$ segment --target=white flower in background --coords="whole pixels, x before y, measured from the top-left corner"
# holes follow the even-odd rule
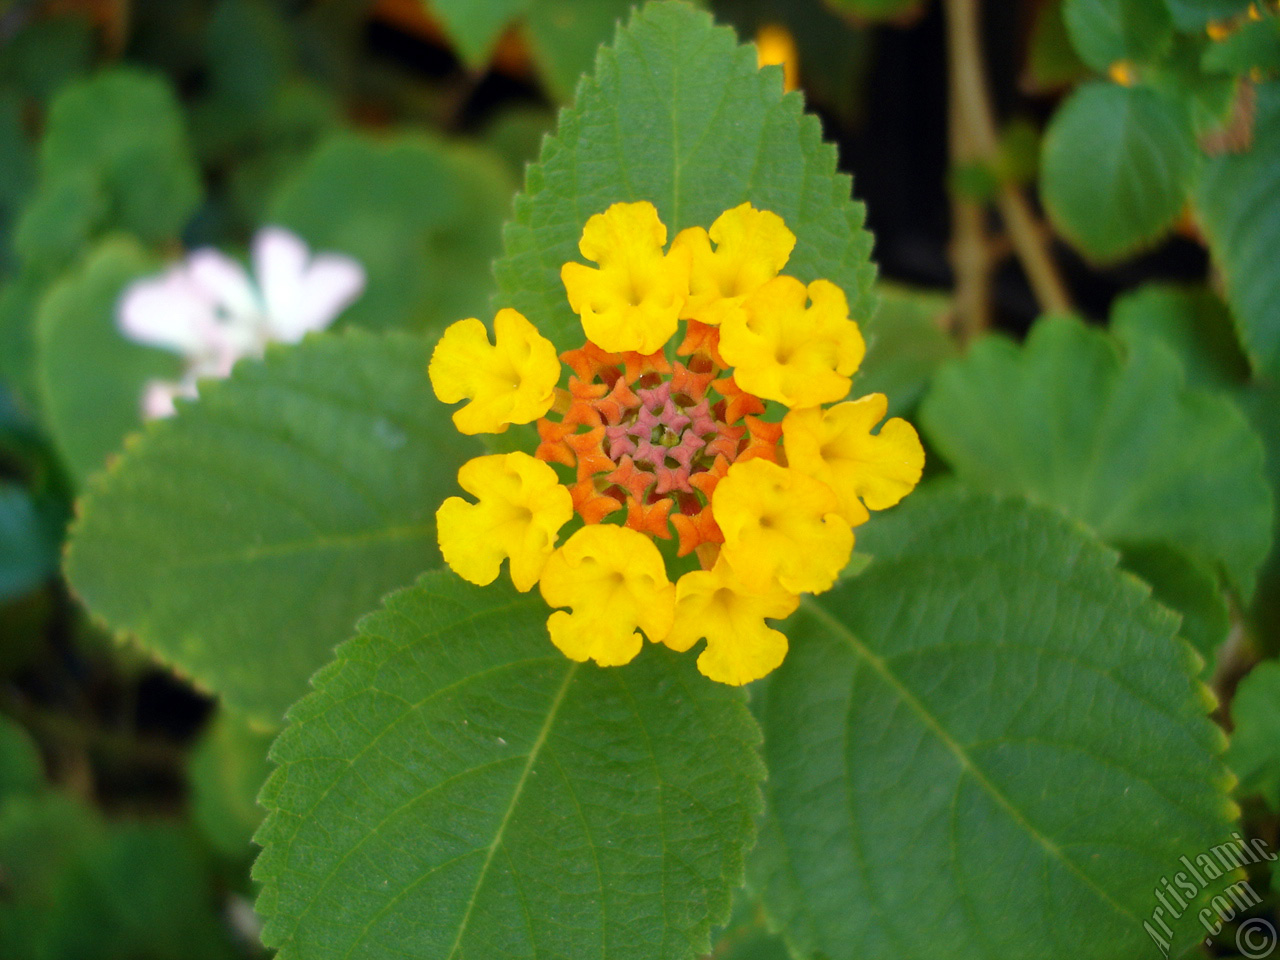
[[[252,251],[253,277],[239,262],[212,248],[198,249],[162,274],[136,282],[124,292],[118,306],[118,324],[125,335],[137,342],[176,352],[187,360],[181,381],[150,381],[143,398],[143,413],[148,418],[171,416],[176,397],[196,397],[199,378],[225,378],[241,357],[261,357],[268,342],[296,343],[307,333],[324,329],[364,291],[365,273],[358,261],[341,254],[323,253],[312,256],[305,242],[284,228],[266,226],[255,235]]]

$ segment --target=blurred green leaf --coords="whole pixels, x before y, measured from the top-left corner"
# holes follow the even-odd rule
[[[1227,154],[1206,160],[1195,205],[1215,262],[1225,281],[1227,299],[1247,350],[1258,369],[1280,378],[1280,272],[1275,267],[1275,253],[1280,247],[1280,83],[1270,83],[1257,87],[1257,110],[1252,145],[1240,155]]]
[[[1280,69],[1280,18],[1269,16],[1259,22],[1244,22],[1236,31],[1226,38],[1209,46],[1203,55],[1202,63],[1205,71],[1243,74],[1255,69],[1272,72]]]
[[[1204,659],[1205,667],[1202,673],[1212,674],[1217,650],[1226,639],[1230,628],[1230,610],[1217,573],[1209,564],[1167,545],[1146,545],[1122,550],[1121,565],[1141,578],[1152,588],[1154,598],[1182,616],[1180,635],[1188,641]]]
[[[514,180],[522,180],[527,164],[536,161],[544,135],[554,132],[555,116],[551,111],[538,107],[516,107],[502,112],[486,127],[483,137],[484,143],[506,163]]]
[[[855,380],[854,391],[862,394],[880,392],[889,398],[889,416],[900,416],[913,409],[923,395],[934,374],[943,363],[959,355],[959,345],[946,331],[946,322],[951,312],[951,303],[947,295],[889,284],[878,286],[880,305],[873,317],[861,326],[868,345],[868,351]]]
[[[1237,686],[1231,707],[1231,716],[1234,728],[1226,758],[1228,764],[1240,780],[1235,792],[1240,796],[1260,795],[1273,811],[1280,811],[1280,663],[1267,661],[1257,665]]]
[[[842,17],[822,0],[715,0],[711,7],[715,15],[735,28],[744,39],[755,39],[763,26],[782,26],[794,39],[801,83],[807,102],[822,106],[846,124],[854,124],[863,112],[866,89],[866,78],[873,62],[874,48],[872,31],[858,26],[848,17]]]
[[[763,909],[744,889],[735,896],[733,913],[724,928],[713,937],[715,945],[709,956],[710,960],[790,960],[790,955],[781,937],[768,932]]]
[[[175,238],[201,201],[200,179],[187,145],[182,113],[166,80],[128,68],[115,68],[66,86],[52,102],[40,150],[38,187],[19,225],[25,255],[62,263],[74,258],[87,237],[117,227],[151,244]],[[72,223],[59,226],[64,217]]]
[[[7,91],[0,90],[0,168],[6,172],[0,179],[0,278],[17,267],[11,235],[22,206],[35,180],[35,155],[23,122],[21,105],[17,97]]]
[[[1144,337],[1154,338],[1169,347],[1179,356],[1191,385],[1235,391],[1249,378],[1249,368],[1236,337],[1230,314],[1221,300],[1209,290],[1200,287],[1153,283],[1121,296],[1113,305],[1110,324],[1112,332],[1125,343],[1134,344]]]
[[[1212,20],[1228,19],[1233,17],[1245,15],[1252,0],[1165,0],[1175,23],[1180,30],[1189,31],[1199,30]]]
[[[1085,63],[1100,73],[1105,73],[1115,62],[1124,61],[1140,63],[1157,59],[1169,48],[1173,34],[1173,20],[1164,0],[1064,0],[1063,16],[1071,41]]]
[[[803,605],[788,624],[793,649],[752,704],[765,732],[766,814],[760,842],[749,863],[752,883],[796,956],[849,960],[968,960],[978,955],[1020,960],[1128,960],[1156,950],[1143,927],[1155,904],[1151,892],[1180,862],[1226,840],[1234,810],[1227,797],[1229,775],[1219,759],[1224,737],[1206,717],[1212,698],[1189,674],[1191,651],[1175,637],[1176,620],[1116,567],[1116,556],[1067,519],[1016,499],[1002,502],[954,490],[917,494],[859,532],[859,546],[876,557],[861,577]],[[1204,935],[1192,908],[1175,925],[1184,946]]]
[[[1064,0],[1049,0],[1038,6],[1031,35],[1024,77],[1024,82],[1035,91],[1051,91],[1073,86],[1088,74],[1088,69],[1076,53],[1072,45],[1063,16]]]
[[[545,142],[540,162],[528,168],[525,191],[516,198],[514,217],[504,231],[505,254],[495,266],[501,304],[521,310],[562,350],[582,343],[580,322],[570,309],[559,277],[563,262],[577,257],[577,246],[586,218],[618,201],[649,200],[655,204],[671,235],[689,225],[708,225],[724,211],[745,201],[780,214],[799,239],[786,271],[808,281],[823,276],[845,289],[854,317],[864,321],[875,307],[869,235],[863,230],[864,208],[850,198],[850,178],[835,171],[835,148],[822,142],[818,118],[803,115],[801,97],[781,95],[779,70],[758,70],[754,48],[736,45],[732,31],[713,26],[708,15],[681,2],[657,2],[642,8],[612,46],[601,51],[596,74],[583,84],[576,106],[561,113],[557,135]]]
[[[1120,258],[1152,244],[1166,233],[1183,210],[1195,162],[1195,144],[1187,113],[1180,105],[1148,89],[1094,81],[1077,89],[1055,115],[1045,136],[1040,185],[1042,195],[1053,225],[1090,257],[1105,261]]]
[[[40,102],[48,101],[67,83],[88,73],[97,54],[92,21],[79,14],[47,17],[32,16],[17,33],[0,43],[0,85],[8,86]]]
[[[548,956],[688,960],[709,949],[709,928],[728,919],[731,893],[742,881],[744,851],[752,841],[763,769],[755,749],[759,736],[741,691],[705,680],[688,658],[651,645],[629,666],[611,670],[567,660],[546,634],[547,605],[536,594],[520,596],[509,586],[476,587],[440,570],[388,598],[313,682],[316,691],[292,708],[288,726],[271,750],[277,767],[261,796],[269,815],[256,838],[264,847],[253,874],[263,885],[257,908],[266,921],[262,938],[285,958],[512,957]]]
[[[431,0],[426,5],[430,11],[439,17],[464,62],[473,70],[485,68],[501,34],[519,16],[527,11],[538,0]]]
[[[98,245],[83,262],[54,284],[42,300],[37,317],[37,382],[43,416],[73,481],[79,486],[108,463],[108,456],[120,450],[125,436],[142,426],[142,398],[146,383],[152,379],[178,379],[183,363],[176,354],[133,343],[121,334],[117,325],[117,304],[124,290],[135,280],[157,272],[163,265],[128,238],[111,238]]]
[[[255,801],[270,771],[266,755],[275,733],[257,728],[245,718],[223,709],[208,727],[192,753],[189,770],[193,819],[203,835],[219,853],[233,861],[245,861],[252,852],[251,839],[264,813]]]
[[[380,336],[350,329],[341,335],[312,336],[296,347],[269,349],[265,362],[241,361],[228,381],[205,381],[198,403],[182,404],[177,418],[152,424],[107,473],[88,486],[65,564],[69,581],[91,610],[117,631],[132,633],[151,652],[265,724],[278,723],[288,706],[305,692],[307,679],[380,596],[439,563],[434,526],[435,509],[455,488],[455,470],[481,446],[457,433],[425,376],[429,345],[406,334]]]
[[[628,12],[639,0],[534,0],[525,20],[525,30],[538,72],[553,97],[563,103],[571,101],[582,75],[591,71],[600,45],[612,41],[619,22],[626,22]]]
[[[355,256],[367,270],[368,283],[364,294],[344,314],[344,322],[379,329],[408,325],[436,331],[461,318],[486,315],[493,284],[490,264],[498,252],[501,221],[508,211],[513,187],[498,158],[475,147],[447,144],[422,136],[402,135],[382,142],[351,134],[331,139],[312,156],[278,194],[271,208],[271,220],[298,232],[315,250],[331,250]]]
[[[219,0],[209,18],[206,41],[209,82],[219,96],[238,104],[242,110],[252,112],[271,102],[293,68],[293,41],[279,8],[266,0]]]
[[[836,12],[865,21],[892,20],[901,20],[920,11],[926,0],[823,0],[827,5]]]
[[[1139,340],[1125,354],[1109,336],[1068,317],[1039,321],[1022,349],[1002,337],[988,337],[974,344],[966,358],[940,371],[920,410],[925,433],[963,480],[978,488],[1023,493],[1057,507],[1090,526],[1109,542],[1128,548],[1164,543],[1219,566],[1244,598],[1251,596],[1258,567],[1267,554],[1272,518],[1271,496],[1265,481],[1263,445],[1235,404],[1212,391],[1183,387],[1184,375],[1174,354],[1154,340]]]
[[[35,745],[23,727],[6,717],[0,714],[0,811],[11,798],[34,794],[40,791],[44,784],[43,765]],[[0,536],[0,546],[5,542]]]
[[[0,603],[22,595],[40,584],[57,570],[59,542],[58,530],[29,491],[18,485],[0,479]]]

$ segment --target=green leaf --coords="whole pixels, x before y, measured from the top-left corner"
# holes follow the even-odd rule
[[[607,669],[570,662],[551,645],[546,633],[547,608],[540,598],[497,585],[478,589],[442,570],[391,596],[314,680],[315,692],[290,710],[290,723],[271,751],[278,766],[260,798],[270,812],[256,839],[265,846],[253,873],[263,886],[257,909],[266,920],[263,938],[285,960],[349,957],[581,957],[685,960],[708,950],[710,927],[729,918],[730,893],[740,882],[759,802],[758,732],[740,691],[706,681],[686,658],[652,646],[628,667]]]
[[[66,83],[89,72],[96,54],[93,24],[87,16],[28,17],[16,34],[6,34],[5,43],[0,48],[0,84],[17,89],[25,95],[42,102],[52,98]]]
[[[59,542],[58,532],[31,493],[18,485],[0,479],[0,603],[22,595],[38,585],[57,570]]]
[[[1233,18],[1245,15],[1252,0],[1165,0],[1166,3],[1179,30],[1191,32],[1202,29],[1209,21]]]
[[[1064,0],[1050,0],[1038,7],[1029,43],[1024,83],[1035,91],[1051,91],[1073,86],[1088,74],[1088,69],[1075,52],[1070,40],[1063,15]]]
[[[346,322],[377,329],[414,325],[435,330],[463,317],[485,315],[492,290],[491,261],[498,251],[501,220],[507,211],[512,187],[500,160],[477,148],[443,143],[424,136],[403,135],[381,140],[349,134],[334,138],[319,148],[277,195],[270,219],[299,233],[314,249],[340,251],[361,260],[369,277],[365,293],[343,314]]]
[[[924,432],[964,481],[978,488],[1023,493],[1057,507],[1094,528],[1104,540],[1127,547],[1152,544],[1170,545],[1221,567],[1243,597],[1251,594],[1257,569],[1267,552],[1273,507],[1263,472],[1263,446],[1236,405],[1216,393],[1184,387],[1181,367],[1173,353],[1152,340],[1139,341],[1124,355],[1112,338],[1073,319],[1059,318],[1038,322],[1022,349],[998,336],[977,342],[966,358],[940,371],[920,410]]]
[[[57,211],[72,202],[67,197],[98,197],[90,217],[75,228],[79,236],[116,227],[134,234],[145,242],[156,243],[175,238],[201,201],[200,179],[187,145],[181,110],[165,80],[127,68],[116,68],[67,86],[52,102],[41,147],[39,185],[19,229],[26,233],[28,246],[50,257],[60,253],[65,260],[77,253],[74,246],[59,251],[53,241],[38,242],[35,235],[57,227]]]
[[[220,854],[233,861],[245,861],[251,852],[251,837],[262,821],[263,812],[255,800],[270,771],[266,756],[275,731],[259,729],[242,717],[223,709],[211,723],[192,753],[189,771],[193,819],[203,835]]]
[[[142,426],[142,396],[149,379],[177,379],[183,365],[178,355],[131,342],[118,331],[116,307],[121,295],[131,282],[158,271],[162,264],[127,238],[107,239],[92,251],[83,264],[64,276],[43,298],[37,316],[37,385],[43,415],[71,477],[79,486],[106,464],[109,456],[119,450],[126,435]]]
[[[265,362],[241,362],[228,382],[203,382],[199,403],[183,404],[176,419],[153,423],[109,471],[96,477],[82,501],[65,568],[71,583],[93,612],[116,630],[133,634],[148,650],[266,724],[278,723],[288,705],[305,692],[307,679],[380,596],[439,563],[433,513],[447,494],[455,492],[455,471],[481,448],[456,433],[424,374],[429,346],[416,337],[352,332],[309,338],[296,348],[270,348]]]
[[[563,262],[577,258],[577,244],[587,217],[618,201],[653,201],[671,234],[690,225],[708,225],[724,211],[745,201],[780,214],[799,239],[787,271],[808,282],[822,276],[844,288],[856,319],[865,320],[874,309],[869,235],[863,230],[864,208],[850,199],[851,179],[835,172],[835,148],[822,142],[819,120],[803,114],[800,96],[782,96],[780,70],[758,70],[754,48],[736,45],[732,31],[714,26],[709,16],[679,1],[646,4],[598,57],[596,73],[582,84],[575,107],[562,112],[556,137],[545,141],[540,161],[528,169],[525,188],[504,231],[505,254],[496,265],[500,304],[521,310],[562,350],[582,344],[581,328],[566,299],[559,274]]]
[[[714,939],[715,946],[710,955],[711,960],[790,960],[790,955],[782,938],[768,931],[766,915],[761,905],[743,890],[735,897],[733,913],[725,927]]]
[[[1257,88],[1257,113],[1252,146],[1244,153],[1210,158],[1205,164],[1196,200],[1197,211],[1215,262],[1225,281],[1226,295],[1248,353],[1259,369],[1280,377],[1280,272],[1274,268],[1274,252],[1280,245],[1280,83],[1268,83]]]
[[[1255,69],[1272,72],[1280,68],[1280,22],[1272,15],[1260,21],[1247,22],[1225,39],[1214,43],[1206,49],[1202,59],[1205,71],[1243,74]]]
[[[1097,71],[1106,72],[1111,65],[1119,61],[1141,62],[1155,60],[1168,49],[1173,37],[1173,21],[1164,0],[1064,0],[1063,15],[1071,41],[1085,63]]]
[[[470,68],[479,69],[486,65],[501,34],[517,17],[533,4],[536,0],[430,0],[430,11],[439,17],[460,55]]]
[[[592,68],[600,45],[607,42],[638,0],[533,0],[526,17],[526,33],[539,75],[553,97],[563,103],[571,100],[582,76]]]
[[[1045,137],[1040,181],[1042,197],[1054,226],[1086,254],[1100,260],[1114,260],[1146,247],[1163,237],[1182,211],[1195,162],[1195,145],[1188,114],[1180,105],[1148,89],[1093,81],[1077,89],[1054,116]]]
[[[862,326],[868,345],[868,351],[856,379],[854,391],[863,394],[881,392],[888,396],[890,416],[899,416],[915,407],[938,368],[947,361],[960,355],[958,344],[946,331],[946,322],[951,312],[951,303],[947,295],[883,283],[878,288],[880,307],[874,316]]]
[[[44,782],[43,765],[34,744],[24,728],[6,717],[0,715],[0,809],[13,797],[30,795],[39,792]]]
[[[1213,697],[1188,675],[1191,650],[1175,638],[1176,620],[1116,567],[1116,557],[1066,519],[1017,500],[1002,501],[954,491],[918,494],[860,532],[860,545],[876,557],[863,576],[803,605],[788,625],[793,649],[753,706],[765,732],[766,818],[750,868],[753,883],[795,954],[835,960],[957,960],[983,956],[1014,960],[1125,960],[1155,951],[1142,923],[1152,917],[1160,879],[1225,839],[1235,810],[1226,793],[1229,776],[1217,757],[1225,738],[1205,717]],[[1205,934],[1188,909],[1177,928],[1183,943]]]
[[[1188,641],[1204,659],[1205,667],[1202,672],[1211,674],[1218,649],[1226,639],[1230,628],[1230,611],[1217,572],[1208,564],[1167,545],[1146,545],[1122,551],[1121,566],[1142,578],[1152,589],[1154,599],[1183,616],[1180,635]]]
[[[1232,701],[1231,712],[1234,728],[1226,758],[1227,763],[1240,780],[1235,792],[1242,797],[1259,794],[1273,810],[1280,810],[1280,663],[1269,661],[1258,664],[1239,684]]]
[[[919,13],[924,0],[824,0],[827,6],[839,13],[864,21],[896,20],[901,21]]]
[[[1191,385],[1230,391],[1238,390],[1249,376],[1249,367],[1236,338],[1230,314],[1219,297],[1205,288],[1161,283],[1151,283],[1122,296],[1113,304],[1110,326],[1113,333],[1123,342],[1134,346],[1141,338],[1151,337],[1170,348],[1179,356]]]

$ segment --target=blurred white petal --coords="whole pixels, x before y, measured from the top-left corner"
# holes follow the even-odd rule
[[[159,276],[140,280],[127,287],[118,303],[117,318],[120,330],[129,338],[137,342],[173,351],[188,356],[201,351],[214,324],[214,306],[202,290],[190,280],[184,265],[177,265]]]
[[[271,310],[268,317],[272,338],[291,343],[300,340],[306,333],[325,329],[362,293],[366,280],[364,268],[353,258],[337,254],[321,254],[314,258],[306,272],[292,302]]]
[[[142,402],[143,415],[145,419],[159,419],[173,416],[176,412],[175,400],[179,397],[195,398],[197,394],[194,382],[176,382],[152,380],[146,386]]]
[[[304,241],[289,231],[279,227],[269,226],[258,231],[253,244],[253,261],[255,275],[261,291],[266,314],[270,318],[287,317],[300,297],[310,252]]]
[[[226,313],[232,324],[247,322],[261,312],[262,306],[246,270],[239,262],[212,248],[204,248],[193,252],[187,257],[187,270],[193,282],[218,306]]]

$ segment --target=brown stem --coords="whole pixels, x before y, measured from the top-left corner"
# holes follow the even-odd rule
[[[979,0],[945,0],[949,60],[951,143],[953,164],[971,162],[995,163],[999,155],[999,139],[985,79],[980,38]],[[1051,254],[1047,238],[1020,187],[1004,183],[995,198],[1009,238],[1042,309],[1055,312],[1070,310],[1071,301]],[[972,226],[966,227],[962,218],[974,216],[958,209],[966,201],[956,200],[952,208],[958,213],[954,254],[957,272],[957,297],[964,331],[971,334],[987,325],[981,313],[965,314],[964,294],[975,295],[966,289],[962,268],[973,270],[978,261],[970,252],[973,263],[963,262],[963,231],[973,232]],[[987,286],[991,259],[987,256],[983,286]]]

